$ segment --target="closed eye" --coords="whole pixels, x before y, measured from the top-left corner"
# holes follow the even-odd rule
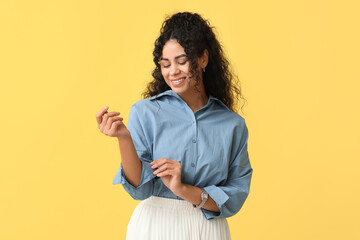
[[[159,64],[164,68],[166,68],[170,67],[170,64],[167,64],[167,65],[163,63],[160,61],[159,60]],[[188,60],[186,60],[182,62],[178,62],[178,64],[183,65],[185,65],[186,64]]]

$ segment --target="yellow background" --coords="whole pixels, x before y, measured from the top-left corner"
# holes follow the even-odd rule
[[[1,113],[0,198],[0,239],[124,239],[128,221],[138,201],[133,200],[120,185],[111,185],[120,164],[120,155],[116,139],[101,134],[94,115],[107,104],[111,111],[120,111],[126,120],[132,103],[140,99],[146,83],[151,79],[153,46],[165,16],[180,11],[198,12],[214,26],[226,53],[241,81],[243,91],[248,103],[244,110],[249,130],[249,153],[254,172],[249,196],[239,214],[228,219],[233,239],[360,239],[359,224],[360,210],[359,175],[360,159],[359,68],[360,64],[359,1],[302,0],[194,1],[77,1],[73,0],[51,1],[0,1],[0,109]]]

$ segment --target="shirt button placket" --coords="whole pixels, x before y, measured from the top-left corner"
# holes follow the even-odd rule
[[[194,115],[193,118],[192,124],[193,134],[193,138],[191,142],[193,143],[193,156],[191,157],[191,161],[190,165],[192,169],[192,184],[196,183],[195,182],[195,177],[196,173],[195,169],[197,158],[198,153],[196,152],[198,151],[197,146],[197,122],[196,115]]]

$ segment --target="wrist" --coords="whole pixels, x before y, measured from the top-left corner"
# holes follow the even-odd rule
[[[181,183],[176,189],[174,189],[173,193],[179,197],[184,198],[183,195],[184,192],[186,192],[186,184]]]
[[[197,208],[202,208],[205,204],[207,201],[209,197],[208,193],[204,190],[202,189],[201,189],[202,191],[201,196],[201,200],[202,200],[200,204],[198,205],[193,204],[194,207]]]
[[[119,136],[117,136],[117,138],[119,142],[124,141],[130,140],[131,139],[131,135],[129,131],[126,129],[126,131]]]

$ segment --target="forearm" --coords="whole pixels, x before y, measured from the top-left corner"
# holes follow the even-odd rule
[[[201,188],[186,184],[182,184],[181,188],[173,193],[185,200],[193,204],[198,205],[201,203],[201,192],[202,192]],[[203,206],[204,209],[215,212],[220,212],[220,211],[215,201],[209,196],[208,195],[208,199]]]
[[[121,155],[123,171],[128,182],[135,187],[139,186],[141,178],[141,174],[142,168],[141,163],[138,156],[130,134],[130,132],[128,135],[120,137],[118,139],[119,146]]]

